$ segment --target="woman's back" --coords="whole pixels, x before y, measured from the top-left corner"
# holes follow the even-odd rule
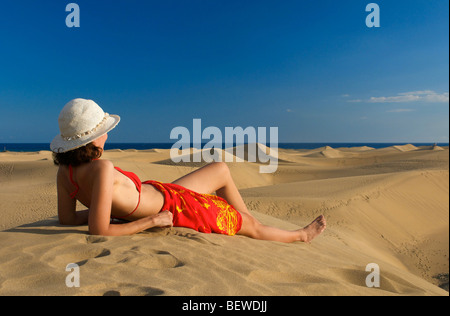
[[[131,179],[115,169],[111,161],[105,160],[95,160],[91,162],[83,164],[77,167],[67,166],[60,166],[58,173],[58,186],[63,189],[63,194],[67,197],[74,198],[79,201],[88,208],[91,208],[92,194],[95,183],[101,173],[112,173],[113,185],[111,213],[116,217],[123,217],[131,213],[138,205],[140,198],[140,194],[136,187],[136,185]]]

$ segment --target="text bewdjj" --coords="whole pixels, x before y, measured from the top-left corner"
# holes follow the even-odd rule
[[[227,300],[225,304],[220,304],[216,302],[197,302],[190,300],[188,302],[184,302],[182,306],[182,311],[206,311],[212,314],[213,313],[218,310],[229,311],[254,311],[263,313],[267,312],[267,301],[263,300],[262,301],[250,300]]]

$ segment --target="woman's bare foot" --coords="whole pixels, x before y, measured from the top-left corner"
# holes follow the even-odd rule
[[[326,221],[325,216],[321,215],[317,218],[311,223],[302,229],[298,231],[300,235],[298,240],[304,242],[309,243],[316,237],[322,233],[326,228]]]

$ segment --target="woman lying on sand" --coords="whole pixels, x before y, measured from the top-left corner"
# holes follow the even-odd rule
[[[301,230],[289,231],[263,225],[250,214],[233,180],[227,165],[223,163],[212,163],[169,184],[152,181],[141,182],[135,174],[113,166],[112,162],[101,159],[108,132],[120,122],[119,116],[106,114],[93,100],[76,99],[69,102],[60,113],[59,120],[60,135],[56,136],[51,144],[55,164],[59,166],[57,177],[58,213],[60,223],[64,225],[81,225],[88,224],[90,234],[108,236],[131,235],[153,227],[187,227],[200,232],[233,235],[238,234],[258,239],[285,242],[303,241],[308,243],[323,232],[326,226],[325,218],[320,216]],[[90,209],[76,212],[76,199]],[[119,225],[111,219],[120,219],[128,221]]]

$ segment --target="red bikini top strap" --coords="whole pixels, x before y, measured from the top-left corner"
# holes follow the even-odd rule
[[[70,180],[72,184],[76,187],[76,190],[70,194],[70,195],[73,200],[76,196],[79,190],[79,186],[78,185],[73,179],[73,169],[71,165],[69,165],[69,170]]]
[[[125,171],[118,167],[114,167],[115,169],[127,177],[131,180],[132,180],[135,185],[138,192],[141,193],[142,183],[138,176],[132,172]]]
[[[130,213],[125,216],[120,217],[112,216],[111,217],[111,218],[116,219],[125,219],[133,214],[138,208],[140,204],[141,198],[142,183],[141,182],[138,176],[135,174],[134,173],[125,171],[118,167],[115,167],[116,170],[123,174],[134,182],[135,185],[137,190],[139,193],[138,202],[134,210]]]

